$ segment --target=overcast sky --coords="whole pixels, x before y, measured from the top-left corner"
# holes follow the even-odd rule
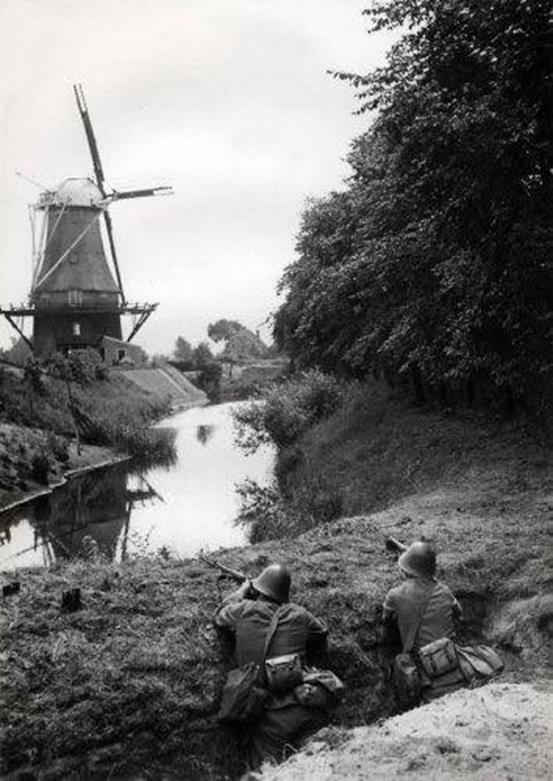
[[[98,0],[88,3],[71,0],[0,0],[0,37],[1,177],[2,221],[0,271],[0,304],[23,303],[30,290],[31,244],[27,205],[35,200],[40,190],[14,173],[17,169],[51,188],[69,176],[92,175],[88,150],[71,88],[73,82],[83,83],[108,185],[119,189],[172,184],[174,197],[142,199],[116,203],[111,210],[127,299],[161,303],[137,339],[150,352],[170,352],[179,333],[195,343],[206,337],[207,324],[221,317],[236,319],[255,329],[277,305],[275,287],[284,267],[294,259],[294,242],[305,197],[320,196],[340,186],[349,169],[344,162],[350,140],[366,128],[369,119],[352,115],[356,105],[351,88],[327,75],[327,68],[364,72],[382,61],[390,40],[384,35],[368,37],[361,11],[368,4],[362,0]],[[0,344],[7,346],[12,330],[1,322]]]

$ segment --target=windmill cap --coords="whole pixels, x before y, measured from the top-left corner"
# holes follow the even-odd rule
[[[70,206],[80,206],[85,207],[98,206],[103,199],[102,193],[96,184],[89,178],[67,178],[55,189],[54,193],[50,196],[53,202],[63,204]]]
[[[401,554],[398,560],[398,565],[401,570],[407,574],[416,577],[430,578],[434,577],[436,570],[436,551],[430,543],[423,541],[418,541],[411,544],[407,550]]]

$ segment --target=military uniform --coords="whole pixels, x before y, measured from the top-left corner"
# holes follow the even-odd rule
[[[448,587],[435,579],[436,561],[435,551],[427,542],[421,541],[412,544],[400,557],[398,563],[401,570],[407,576],[406,580],[389,591],[383,604],[383,617],[385,621],[395,619],[400,635],[404,653],[410,652],[442,638],[453,638],[455,634],[454,618],[460,616],[462,612],[460,605]],[[432,680],[419,670],[423,701],[429,701],[461,687],[466,683],[460,667]],[[400,702],[405,692],[399,691]],[[395,680],[399,685],[400,678]]]
[[[300,655],[304,664],[318,662],[326,651],[327,628],[304,608],[293,603],[280,605],[275,602],[243,598],[240,593],[229,596],[217,614],[215,621],[219,629],[231,636],[234,642],[234,653],[237,665],[241,666],[249,662],[260,662],[263,658],[264,643],[271,620],[276,610],[280,610],[280,619],[270,646],[269,657],[296,653]],[[316,730],[326,722],[326,711],[319,708],[308,708],[300,705],[292,692],[280,694],[273,694],[263,715],[247,736],[249,766],[256,770],[266,759],[278,762],[284,758],[285,749],[305,734]]]
[[[418,615],[419,607],[428,599],[427,605],[417,633],[415,645],[419,647],[443,637],[453,637],[455,632],[454,621],[454,616],[462,614],[460,605],[448,587],[440,582],[410,578],[398,586],[391,589],[386,597],[383,607],[385,618],[395,616],[403,645],[413,628],[412,625]]]

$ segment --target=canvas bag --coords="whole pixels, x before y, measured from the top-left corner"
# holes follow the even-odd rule
[[[504,667],[504,663],[499,654],[490,647],[483,645],[475,646],[456,646],[460,668],[467,682],[471,683],[486,680],[500,674]]]
[[[281,615],[281,608],[278,608],[273,615],[268,630],[264,646],[263,657],[260,663],[250,662],[236,669],[230,671],[223,689],[218,719],[222,724],[247,724],[256,721],[263,712],[270,696],[263,680],[263,667],[265,658],[274,635]]]
[[[294,653],[271,658],[265,660],[265,670],[267,686],[271,692],[278,693],[289,691],[302,682],[303,678],[303,674],[301,657],[298,653]]]
[[[313,667],[306,667],[303,672],[303,682],[294,688],[294,694],[297,701],[304,706],[310,708],[329,710],[338,706],[342,700],[345,694],[345,688],[343,683],[339,677],[330,670],[324,669],[323,670]]]
[[[426,645],[419,649],[418,654],[418,659],[423,671],[428,678],[433,679],[451,672],[459,668],[459,660],[455,643],[447,637],[443,637]]]
[[[260,666],[254,662],[250,662],[241,667],[230,671],[224,686],[217,720],[224,724],[245,724],[255,721],[262,713],[269,696],[268,691],[260,685],[259,680]]]

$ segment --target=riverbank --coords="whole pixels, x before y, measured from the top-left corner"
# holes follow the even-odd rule
[[[0,366],[0,511],[49,492],[68,476],[93,468],[114,463],[130,456],[171,459],[173,448],[171,437],[165,432],[148,428],[151,424],[172,412],[172,398],[149,392],[115,372],[106,375],[104,366],[100,377],[95,376],[96,365],[89,366],[84,359],[71,389],[60,378],[46,374],[37,368],[35,372],[7,370]],[[205,396],[199,392],[189,403],[204,402]],[[75,436],[79,430],[79,447]]]
[[[174,439],[175,460],[170,463],[149,463],[135,459],[130,463],[104,469],[70,480],[67,485],[57,488],[52,495],[0,516],[0,571],[15,566],[45,566],[49,557],[74,558],[93,539],[104,555],[124,558],[139,551],[144,555],[166,549],[180,556],[194,556],[200,549],[237,546],[245,543],[245,531],[233,523],[239,509],[239,500],[234,487],[249,476],[263,482],[270,479],[274,457],[273,450],[267,447],[250,456],[233,447],[233,427],[232,410],[236,405],[232,403],[197,407],[176,413],[154,428],[163,431],[168,427]]]
[[[48,769],[48,778],[63,778],[73,767],[103,777],[110,772],[129,779],[139,772],[170,778],[221,778],[240,770],[233,734],[218,727],[215,715],[226,666],[211,619],[222,596],[233,585],[197,560],[177,562],[158,557],[113,565],[94,559],[57,566],[49,571],[20,573],[21,591],[1,604],[3,676],[1,683],[2,712],[11,716],[3,725],[3,773],[14,772],[14,778]],[[486,490],[467,498],[463,488],[414,496],[381,513],[337,521],[288,542],[273,542],[219,553],[221,561],[254,576],[269,560],[287,561],[294,574],[294,599],[328,622],[330,629],[330,659],[332,667],[345,681],[348,691],[346,702],[333,717],[335,726],[354,727],[394,714],[396,707],[389,680],[389,661],[395,650],[387,646],[377,617],[383,596],[397,578],[394,559],[384,552],[383,533],[406,538],[439,533],[441,572],[462,602],[465,613],[462,640],[483,639],[499,648],[507,663],[504,683],[551,678],[550,655],[553,609],[551,590],[551,484],[538,491],[512,493],[499,508],[489,501]],[[62,590],[81,587],[84,609],[71,614],[60,611]],[[521,525],[521,513],[530,521]]]
[[[349,451],[354,470],[341,469],[340,476],[351,491],[369,463],[371,472],[362,485],[385,479],[389,496],[384,509],[322,524],[299,536],[218,552],[220,561],[253,577],[270,561],[286,561],[294,575],[293,599],[329,623],[331,666],[345,681],[348,696],[331,721],[339,730],[370,724],[396,713],[397,708],[390,682],[390,662],[396,650],[383,634],[379,618],[383,596],[397,580],[396,558],[385,552],[384,539],[388,533],[406,541],[424,536],[435,540],[439,553],[440,573],[460,599],[465,613],[460,635],[463,642],[483,641],[498,648],[507,664],[500,683],[518,684],[552,679],[553,602],[552,587],[553,480],[548,451],[516,428],[492,428],[433,413],[375,405],[364,406],[364,428],[357,408],[344,408],[306,434],[316,443],[327,442],[327,460],[335,466]],[[0,691],[1,712],[11,716],[2,726],[2,770],[16,779],[44,772],[50,779],[66,777],[73,770],[93,776],[222,779],[241,772],[235,735],[217,725],[216,712],[227,665],[211,620],[222,596],[235,585],[195,559],[175,561],[166,555],[110,564],[92,554],[88,560],[59,564],[49,570],[20,573],[21,591],[0,604],[0,655],[4,662]],[[84,608],[74,613],[61,612],[61,592],[80,587]],[[407,480],[404,470],[408,459],[417,459],[418,471]],[[414,444],[408,453],[404,444],[410,439]]]
[[[14,508],[41,496],[48,495],[67,480],[91,470],[105,467],[130,459],[126,455],[114,452],[111,448],[84,444],[78,448],[75,440],[53,440],[52,435],[45,431],[0,422],[0,451],[2,455],[0,461],[0,513]]]

